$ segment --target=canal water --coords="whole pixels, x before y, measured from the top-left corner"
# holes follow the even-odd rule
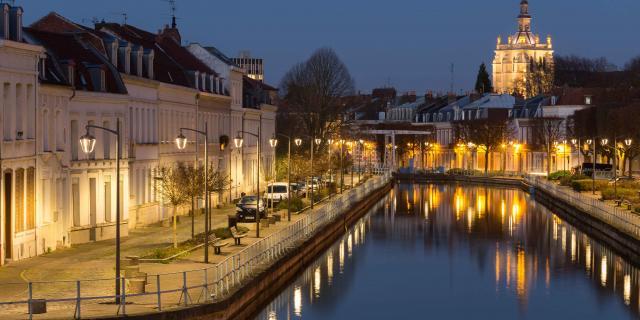
[[[605,245],[592,238],[533,200],[531,196],[519,190],[479,186],[443,185],[404,185],[397,186],[364,217],[311,265],[258,315],[257,319],[309,319],[581,319],[639,319],[640,271]]]

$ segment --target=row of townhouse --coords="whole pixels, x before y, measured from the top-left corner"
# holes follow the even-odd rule
[[[398,103],[398,101],[407,100],[407,96],[390,98],[395,102],[386,108],[385,112],[375,118],[366,117],[368,108],[380,109],[374,103],[376,99],[367,100],[367,104],[355,107],[352,117],[355,122],[370,125],[374,122],[378,128],[389,128],[389,133],[403,131],[410,135],[410,131],[429,132],[429,135],[417,135],[402,141],[412,141],[400,150],[409,151],[402,154],[395,154],[397,167],[407,166],[450,169],[457,168],[483,170],[485,166],[485,157],[482,149],[460,144],[455,134],[455,122],[491,118],[500,118],[508,121],[511,137],[500,150],[493,152],[489,155],[489,170],[503,170],[515,172],[544,173],[550,158],[552,171],[567,169],[577,166],[581,160],[580,152],[568,143],[548,157],[536,132],[537,118],[548,117],[564,119],[558,139],[571,141],[571,137],[567,130],[567,121],[576,111],[593,106],[594,94],[589,89],[575,88],[561,88],[548,95],[543,95],[525,100],[506,94],[474,94],[459,96],[448,96],[435,97],[429,93],[423,96],[411,96],[408,102]],[[400,139],[387,137],[387,143]],[[391,161],[391,153],[387,152],[387,162]],[[402,126],[402,130],[393,129]]]
[[[257,166],[257,139],[245,134],[242,149],[228,144],[241,131],[262,133],[261,172],[270,167],[274,154],[267,141],[275,133],[276,89],[246,77],[245,72],[215,48],[192,44],[184,47],[175,23],[154,34],[133,26],[102,22],[91,28],[73,22],[53,12],[27,27],[22,26],[22,8],[0,3],[0,97],[1,125],[0,164],[2,171],[0,186],[0,264],[41,254],[57,248],[115,237],[115,206],[120,205],[124,236],[133,228],[170,218],[171,211],[156,191],[155,172],[161,166],[170,166],[179,161],[204,163],[204,138],[184,131],[190,142],[185,150],[178,150],[174,141],[181,128],[208,129],[210,167],[230,177],[231,185],[227,194],[214,196],[213,203],[230,201],[242,192],[254,192]],[[88,130],[98,139],[93,153],[83,154],[78,139],[85,134],[87,125],[95,125],[115,130],[119,121],[121,129],[121,179],[116,182],[116,136],[97,129]],[[116,183],[121,185],[121,204],[116,203]]]

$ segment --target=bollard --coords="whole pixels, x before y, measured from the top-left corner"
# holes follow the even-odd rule
[[[157,296],[157,299],[158,311],[162,311],[161,299],[161,295],[160,278],[160,274],[156,275]]]
[[[126,289],[125,285],[126,281],[124,276],[121,281],[122,283],[121,297],[122,315],[126,315]]]
[[[80,281],[77,281],[76,283],[77,299],[75,319],[80,319],[81,317],[81,288]]]

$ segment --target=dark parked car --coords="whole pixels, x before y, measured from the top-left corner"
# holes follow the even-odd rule
[[[257,202],[257,196],[243,196],[238,202],[236,206],[236,216],[239,221],[256,221],[256,208],[258,207]],[[260,200],[259,204],[260,218],[266,218],[266,214],[264,202],[263,200]]]

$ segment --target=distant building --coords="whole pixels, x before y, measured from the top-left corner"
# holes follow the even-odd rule
[[[234,63],[241,68],[244,69],[247,76],[252,79],[262,82],[264,81],[264,72],[263,59],[259,58],[252,58],[248,52],[241,52],[240,57],[236,58],[232,58],[233,63]]]
[[[541,42],[539,36],[531,32],[531,17],[527,0],[522,0],[520,4],[520,15],[518,16],[519,26],[518,32],[513,35],[509,36],[506,43],[502,43],[502,38],[498,36],[493,65],[493,86],[496,93],[513,93],[518,81],[525,79],[527,73],[531,71],[531,65],[534,63],[544,63],[548,65],[553,65],[553,51],[551,36],[547,36],[546,42]]]

